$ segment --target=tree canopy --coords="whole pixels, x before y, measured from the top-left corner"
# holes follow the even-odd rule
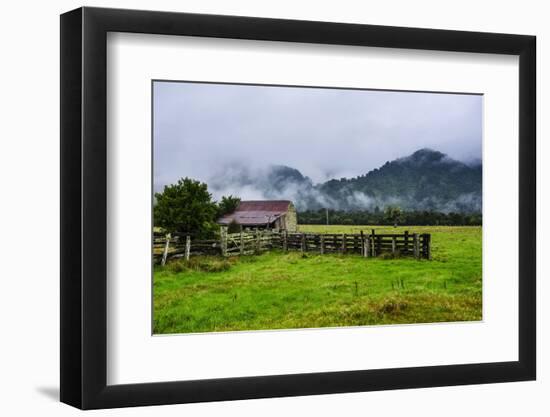
[[[464,213],[445,213],[434,211],[403,211],[400,217],[400,224],[405,225],[482,225],[482,215],[480,212]],[[363,210],[350,211],[334,210],[328,210],[330,224],[375,225],[394,225],[393,221],[384,215],[384,213],[377,206],[373,211]],[[326,209],[314,210],[298,211],[298,220],[299,224],[326,224]]]
[[[176,183],[165,186],[162,192],[155,194],[155,202],[153,210],[154,225],[160,227],[167,233],[176,233],[189,234],[198,238],[208,238],[213,236],[219,231],[218,218],[234,211],[240,202],[239,198],[231,195],[222,197],[218,203],[212,200],[212,196],[208,191],[207,184],[187,177],[179,179]]]
[[[397,225],[401,220],[402,216],[402,212],[400,207],[394,206],[387,206],[384,211],[384,216],[388,222],[393,223],[395,228]]]
[[[230,213],[234,212],[241,200],[239,198],[232,195],[228,195],[230,196],[222,196],[221,200],[218,203],[218,216],[220,217]]]
[[[218,228],[216,222],[216,218],[218,211],[218,206],[212,200],[212,196],[208,191],[206,184],[186,177],[179,180],[177,183],[165,186],[161,193],[155,193],[156,203],[154,206],[154,222],[156,226],[160,226],[167,232],[173,233],[176,232],[190,234],[202,238],[211,236]]]

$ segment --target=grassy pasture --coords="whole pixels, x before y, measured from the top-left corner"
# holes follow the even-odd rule
[[[276,251],[260,255],[226,259],[218,257],[196,257],[187,262],[179,260],[154,269],[154,334],[224,331],[325,327],[482,320],[482,250],[481,227],[413,227],[397,227],[399,233],[407,229],[411,233],[432,233],[432,260],[364,258],[358,255],[319,254],[294,252],[284,253]],[[379,233],[396,233],[394,227],[300,225],[300,231],[335,233],[367,232],[374,228]]]

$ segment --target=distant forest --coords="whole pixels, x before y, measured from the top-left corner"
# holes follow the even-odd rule
[[[399,225],[431,225],[454,226],[467,226],[482,225],[482,213],[446,213],[430,211],[403,211],[400,215],[398,222]],[[328,210],[328,224],[343,225],[394,225],[394,219],[390,218],[383,211],[375,209],[374,211],[352,211]],[[327,224],[327,213],[325,209],[314,210],[298,211],[298,224]]]
[[[406,157],[396,159],[370,171],[365,174],[350,178],[334,178],[316,184],[299,170],[285,165],[273,165],[257,171],[251,170],[246,166],[236,165],[211,179],[208,186],[218,195],[238,195],[244,200],[249,199],[248,195],[242,195],[244,190],[254,196],[253,199],[274,200],[292,200],[298,211],[307,212],[326,208],[348,212],[375,211],[376,206],[383,210],[389,206],[396,206],[411,213],[423,213],[414,217],[426,217],[426,213],[465,213],[463,219],[469,217],[468,213],[480,213],[482,206],[482,168],[481,161],[473,161],[469,164],[454,160],[441,152],[428,149],[421,149]],[[432,214],[432,218],[439,217]]]

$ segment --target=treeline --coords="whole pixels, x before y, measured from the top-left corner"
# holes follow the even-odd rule
[[[328,224],[343,225],[393,225],[396,223],[402,225],[440,225],[453,226],[476,225],[482,225],[482,213],[446,213],[430,211],[404,211],[399,214],[398,220],[379,210],[373,211],[350,211],[328,210]],[[313,210],[301,211],[297,213],[299,224],[327,224],[327,217],[325,208],[318,210]]]

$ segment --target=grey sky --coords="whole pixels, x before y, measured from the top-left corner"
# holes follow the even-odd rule
[[[243,165],[252,170],[270,165],[287,165],[297,169],[317,183],[330,178],[351,177],[364,174],[390,160],[406,156],[421,148],[433,148],[461,161],[481,159],[482,139],[482,95],[441,94],[333,89],[254,86],[173,82],[154,82],[154,183],[156,190],[185,176],[208,182],[214,176],[221,175],[230,166]]]

